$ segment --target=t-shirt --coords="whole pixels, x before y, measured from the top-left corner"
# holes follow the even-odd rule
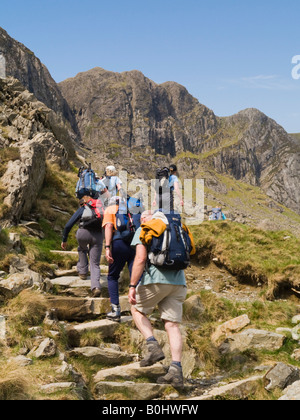
[[[153,265],[150,265],[149,270],[145,272],[140,284],[144,285],[155,284],[166,284],[181,285],[186,286],[186,282],[185,275],[183,270],[170,270],[160,269]],[[136,232],[131,244],[132,248],[142,244],[140,240],[140,235],[142,228],[139,228]]]
[[[169,178],[169,186],[171,189],[172,192],[174,190],[174,186],[175,182],[179,182],[179,180],[177,176],[175,175],[171,175]]]
[[[117,185],[122,185],[122,183],[118,176],[112,176],[111,177],[107,177],[102,180],[102,182],[103,182],[110,193],[112,197],[115,196],[117,196],[118,188],[117,190]]]
[[[113,241],[118,240],[116,239],[121,239],[121,235],[120,232],[117,231],[117,227],[116,220],[117,222],[116,216],[117,210],[118,212],[119,206],[117,205],[113,205],[108,207],[107,208],[105,211],[103,220],[102,227],[105,227],[106,224],[111,224],[114,226],[114,230]]]
[[[96,185],[97,191],[101,192],[105,190],[106,188],[106,187],[103,182],[99,179],[98,181],[97,179]]]

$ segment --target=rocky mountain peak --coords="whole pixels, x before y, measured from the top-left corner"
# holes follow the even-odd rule
[[[61,93],[56,83],[51,76],[48,70],[35,55],[32,51],[22,44],[10,37],[6,31],[0,27],[0,50],[5,58],[6,62],[6,75],[19,80],[23,85],[27,89],[35,95],[37,99],[45,104],[51,109],[62,114],[64,117],[74,125],[74,121],[68,105]]]

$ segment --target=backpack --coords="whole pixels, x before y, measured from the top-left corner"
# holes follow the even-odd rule
[[[140,220],[141,214],[144,209],[141,198],[137,199],[128,196],[126,201],[124,200],[119,200],[119,206],[118,210],[116,214],[116,221],[117,231],[119,232],[121,239],[127,243],[131,243],[132,240],[136,231],[140,226]]]
[[[148,263],[162,269],[173,270],[179,270],[186,269],[190,264],[191,241],[187,232],[182,227],[180,214],[165,215],[169,223],[164,233],[159,238],[153,237],[152,242],[148,250]]]
[[[214,208],[212,209],[212,213],[210,219],[211,220],[226,220],[226,216],[223,213],[221,208]]]
[[[169,168],[165,167],[164,168],[160,168],[156,170],[156,178],[155,191],[157,192],[158,190],[159,198],[159,209],[167,211],[169,209],[171,213],[174,209],[174,205],[173,188],[170,188],[169,184],[170,176],[170,172]]]
[[[94,198],[98,198],[99,194],[99,190],[97,186],[97,182],[95,173],[91,168],[91,164],[89,164],[89,168],[87,170],[83,167],[80,168],[78,174],[79,179],[76,186],[75,193],[77,198],[80,199],[86,195],[91,197]]]
[[[170,172],[169,168],[165,167],[163,168],[158,168],[156,171],[156,179],[159,186],[160,187],[164,189],[167,189],[169,184]]]
[[[80,221],[80,228],[102,230],[102,225],[104,214],[104,210],[102,202],[100,199],[90,199],[86,204],[85,202],[83,214]]]

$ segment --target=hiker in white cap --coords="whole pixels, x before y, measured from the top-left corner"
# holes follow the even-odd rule
[[[119,192],[122,187],[122,182],[117,175],[117,171],[115,167],[116,166],[111,165],[107,167],[105,173],[105,178],[102,179],[102,181],[106,187],[111,196],[112,197],[117,196],[118,190]]]

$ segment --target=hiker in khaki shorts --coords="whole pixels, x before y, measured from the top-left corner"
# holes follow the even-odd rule
[[[143,278],[139,284],[139,281],[145,269],[148,255],[147,248],[140,240],[140,235],[143,228],[138,228],[131,245],[136,248],[136,256],[134,262],[129,290],[129,301],[132,306],[131,310],[136,325],[146,340],[147,348],[147,356],[140,362],[141,367],[150,366],[165,358],[165,356],[159,344],[153,335],[153,328],[147,316],[151,314],[157,305],[161,316],[165,324],[165,328],[167,332],[171,350],[172,362],[166,375],[158,378],[157,382],[163,384],[165,383],[180,387],[183,386],[183,376],[181,363],[183,342],[179,326],[182,320],[183,303],[186,297],[187,290],[185,277],[183,269],[176,271],[159,269],[152,265],[146,270]],[[142,225],[146,223],[152,219],[152,211],[142,213],[141,220]],[[159,229],[159,223],[157,222],[157,226]]]

